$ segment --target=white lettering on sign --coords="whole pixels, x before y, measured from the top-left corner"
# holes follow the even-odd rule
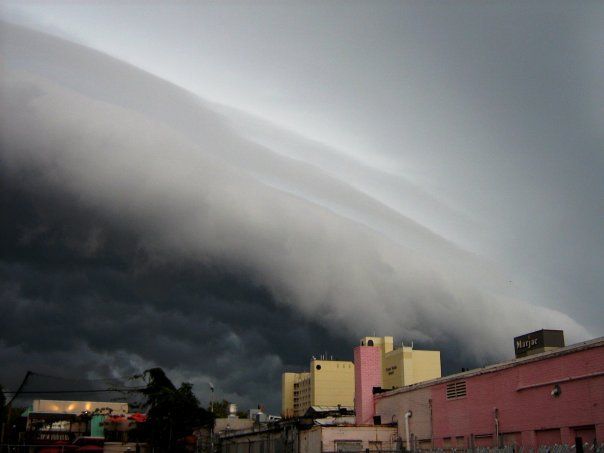
[[[517,340],[516,343],[516,349],[522,349],[529,348],[538,344],[538,340],[539,339],[535,338],[533,339],[521,340]]]

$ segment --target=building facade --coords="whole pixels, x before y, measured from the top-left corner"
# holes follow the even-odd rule
[[[369,424],[373,424],[374,408],[373,388],[377,387],[381,387],[382,377],[382,355],[380,348],[372,346],[356,346],[354,350],[355,376],[355,395],[354,404],[356,420],[356,424],[362,425]]]
[[[404,444],[408,441],[410,449],[461,449],[505,446],[531,448],[564,444],[571,446],[578,442],[590,448],[604,443],[604,338],[587,342],[398,389],[376,394],[374,398],[375,415],[384,423],[395,421]]]
[[[365,337],[360,340],[360,345],[354,349],[355,375],[355,411],[357,424],[373,424],[374,408],[374,400],[373,389],[377,387],[387,389],[393,389],[440,377],[441,376],[440,351],[433,351],[415,350],[411,347],[402,346],[398,348],[394,347],[393,337]]]
[[[354,405],[354,364],[349,361],[344,361],[320,359],[313,359],[310,363],[309,372],[293,373],[287,372],[282,374],[282,416],[286,418],[291,417],[301,417],[312,406],[337,406],[350,407]]]
[[[413,346],[405,346],[395,347],[392,335],[383,337],[365,337],[360,340],[360,346],[378,347],[381,351],[382,371],[382,380],[381,387],[390,389],[397,388],[436,378],[441,377],[441,370],[440,351],[420,350],[413,349]]]
[[[334,406],[355,407],[355,366],[353,362],[321,359],[313,358],[308,371],[299,373],[286,372],[282,374],[282,402],[281,415],[286,418],[303,416],[310,406]],[[359,399],[359,404],[366,405],[373,401],[371,391],[373,386],[393,389],[441,376],[440,351],[415,350],[412,346],[395,347],[393,336],[377,337],[363,337],[360,341],[363,357],[371,356],[373,360],[379,360],[378,378],[372,376],[370,380],[364,376],[357,384],[365,389],[363,398]],[[355,356],[355,362],[362,359]],[[363,419],[362,423],[370,423]],[[357,374],[357,380],[361,377]]]
[[[294,414],[300,410],[301,405],[306,405],[306,401],[308,398],[308,405],[310,405],[310,396],[309,383],[310,373],[306,372],[299,373],[289,372],[282,373],[282,404],[281,413],[282,417],[289,418],[294,416]],[[302,381],[303,395],[300,395],[300,384]]]
[[[387,426],[364,426],[344,425],[342,426],[316,426],[310,429],[299,432],[299,453],[335,452],[374,452],[395,451],[397,447],[397,443],[396,428]]]

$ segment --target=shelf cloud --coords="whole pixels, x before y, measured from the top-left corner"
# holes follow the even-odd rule
[[[192,380],[203,398],[205,382],[212,381],[223,396],[249,404],[266,403],[276,411],[279,373],[287,366],[302,366],[310,353],[325,349],[347,355],[355,339],[369,333],[392,334],[428,348],[442,349],[450,363],[479,365],[509,356],[512,336],[543,327],[562,328],[570,341],[590,338],[588,329],[561,311],[513,298],[503,289],[497,266],[402,213],[388,201],[349,182],[353,178],[396,185],[402,197],[442,215],[456,210],[409,182],[306,137],[299,136],[268,122],[208,101],[137,68],[89,48],[3,22],[2,65],[0,83],[0,175],[2,183],[2,250],[0,287],[3,315],[0,321],[0,361],[10,364],[0,371],[0,379],[15,382],[25,367],[60,373],[63,368],[93,375],[125,375],[153,365],[163,366],[177,379]]]

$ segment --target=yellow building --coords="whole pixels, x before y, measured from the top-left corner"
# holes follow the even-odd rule
[[[284,417],[293,417],[296,410],[303,400],[310,399],[309,392],[305,392],[304,396],[300,398],[300,382],[307,381],[310,377],[310,373],[306,372],[299,373],[289,372],[284,372],[282,375],[282,404],[281,415]]]
[[[302,416],[312,406],[337,406],[350,407],[354,406],[354,364],[349,361],[314,359],[310,362],[309,372],[295,373],[287,372],[282,374],[282,417]]]
[[[401,387],[432,379],[441,377],[440,351],[418,350],[413,349],[413,346],[407,346],[395,347],[393,337],[389,336],[383,337],[363,337],[360,342],[361,346],[371,346],[380,347],[382,352],[382,387],[386,389]]]

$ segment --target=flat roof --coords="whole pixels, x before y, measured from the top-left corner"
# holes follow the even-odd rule
[[[378,398],[384,397],[415,390],[456,380],[480,375],[494,372],[509,368],[543,360],[545,360],[568,354],[598,347],[604,346],[604,337],[599,337],[594,339],[548,351],[524,357],[513,359],[484,367],[471,370],[410,385],[390,390],[386,390],[374,396]]]
[[[344,405],[337,406],[326,406],[314,405],[309,407],[309,409],[311,409],[315,411],[316,412],[328,412],[332,411],[349,410],[354,410],[354,406],[342,406]]]

